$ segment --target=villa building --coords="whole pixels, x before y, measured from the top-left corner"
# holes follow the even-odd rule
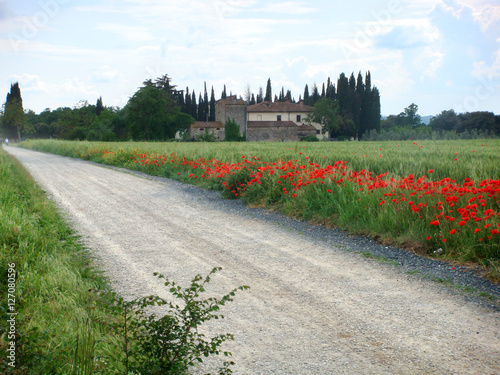
[[[217,140],[224,140],[224,124],[229,119],[234,119],[239,126],[241,135],[246,134],[246,141],[297,141],[304,137],[312,135],[322,139],[321,126],[318,124],[305,124],[305,120],[314,107],[304,105],[302,101],[300,103],[282,102],[264,102],[248,106],[245,101],[234,96],[231,96],[217,101],[215,117],[216,121],[210,122],[196,122],[190,126],[189,131],[190,138],[195,138],[207,132],[215,135]]]

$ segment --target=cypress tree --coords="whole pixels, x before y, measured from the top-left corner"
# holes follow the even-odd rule
[[[199,95],[197,113],[197,117],[198,121],[206,121],[205,114],[205,110],[204,112],[205,107],[202,95],[201,96],[201,92]]]
[[[325,98],[326,96],[325,84],[323,82],[322,87],[322,89],[321,98]]]
[[[95,110],[96,115],[99,116],[103,110],[104,107],[103,106],[102,95],[101,97],[97,99]]]
[[[204,106],[203,111],[204,117],[204,121],[208,121],[209,119],[209,110],[210,104],[208,98],[207,88],[206,85],[206,80],[204,83],[204,93],[203,102]]]
[[[374,129],[378,131],[380,131],[381,119],[381,112],[380,95],[379,91],[377,87],[374,87],[371,93],[371,108],[370,117],[371,125],[370,129]]]
[[[371,91],[371,74],[369,70],[366,74],[365,79],[365,91]]]
[[[197,107],[197,102],[196,97],[194,89],[191,96],[191,100],[190,113],[193,118],[197,119],[198,114]]]
[[[356,87],[356,91],[358,94],[362,94],[364,91],[363,76],[362,78],[361,70],[358,74],[357,78]]]
[[[373,129],[380,128],[380,119],[374,123],[374,118],[377,116],[372,113],[375,109],[376,105],[374,102],[375,97],[372,91],[371,84],[371,76],[369,70],[365,76],[365,82],[362,96],[361,105],[360,125],[360,129],[359,133],[360,137],[367,131]],[[358,78],[359,81],[359,75]]]
[[[267,82],[265,98],[264,97],[264,101],[271,102],[272,100],[272,90],[270,77]]]
[[[341,73],[338,79],[337,84],[337,95],[336,95],[339,106],[339,110],[340,114],[344,117],[348,114],[349,102],[348,96],[349,84],[348,80],[344,73]]]
[[[209,120],[211,121],[215,121],[215,103],[216,103],[214,91],[213,85],[211,91],[210,106],[210,111]]]
[[[326,97],[331,98],[329,99],[335,100],[335,87],[331,82],[330,76],[329,78],[328,76],[327,82],[326,93]]]
[[[314,84],[313,84],[311,105],[314,105],[320,98],[320,96],[317,85],[315,82]]]
[[[310,95],[309,92],[308,86],[306,83],[304,90],[304,104],[307,105],[311,105]]]
[[[221,99],[223,99],[227,98],[226,86],[225,84],[221,95]]]
[[[284,88],[283,86],[282,89],[280,92],[278,101],[283,102],[285,101],[285,97]]]
[[[18,141],[22,140],[21,139],[21,131],[24,126],[25,119],[22,100],[20,88],[18,82],[14,83],[16,84],[11,84],[11,88],[9,93],[7,94],[4,112],[2,120],[2,126],[4,129],[4,135],[7,137],[14,138],[17,136]]]
[[[254,94],[252,93],[251,99],[249,104],[252,105],[256,104],[256,99]]]
[[[184,105],[182,108],[182,112],[186,113],[187,114],[191,114],[191,96],[189,92],[189,88],[187,86],[186,88],[186,92],[185,96]]]

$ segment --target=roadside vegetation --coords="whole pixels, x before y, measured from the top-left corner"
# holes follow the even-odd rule
[[[53,141],[29,141],[22,143],[23,147],[74,157],[176,179],[206,188],[220,190],[229,198],[241,198],[251,205],[268,207],[302,219],[370,236],[384,243],[397,245],[432,257],[484,266],[490,279],[500,280],[500,177],[498,167],[500,140],[472,140],[468,141],[378,142],[254,143],[104,143]]]
[[[148,296],[132,301],[124,301],[111,290],[106,279],[93,263],[93,258],[58,213],[56,206],[47,199],[44,193],[17,161],[0,148],[0,289],[0,374],[53,374],[57,375],[124,374],[188,374],[190,368],[200,362],[207,356],[220,354],[231,355],[219,349],[223,342],[233,339],[230,334],[206,338],[198,334],[197,327],[209,320],[221,317],[219,309],[232,299],[237,289],[220,298],[203,298],[205,285],[219,268],[215,268],[207,277],[196,275],[186,289],[160,275],[172,298],[168,301],[155,296]],[[217,374],[229,374],[232,361],[225,361]],[[163,313],[159,316],[150,313],[151,306],[161,306]]]

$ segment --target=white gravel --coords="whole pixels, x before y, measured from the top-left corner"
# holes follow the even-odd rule
[[[211,334],[229,332],[236,338],[226,346],[233,354],[234,374],[500,374],[500,313],[471,301],[433,282],[406,274],[402,268],[368,260],[359,254],[334,245],[331,238],[308,235],[309,225],[301,223],[298,228],[270,220],[262,211],[245,208],[240,203],[220,199],[217,194],[166,179],[149,179],[73,159],[10,147],[6,150],[16,156],[61,209],[99,260],[116,291],[126,298],[155,294],[165,295],[163,284],[152,275],[155,270],[184,285],[197,273],[206,274],[216,265],[224,269],[214,277],[208,292],[218,295],[240,285],[249,285],[251,289],[240,293],[224,310],[227,319],[216,321],[206,328]]]

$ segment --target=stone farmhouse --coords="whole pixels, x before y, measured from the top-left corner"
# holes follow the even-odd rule
[[[264,102],[253,105],[247,105],[245,101],[234,96],[231,96],[217,101],[215,116],[216,121],[208,122],[196,122],[189,127],[189,138],[195,138],[207,132],[216,136],[217,140],[224,140],[224,124],[229,119],[233,119],[240,127],[241,135],[246,134],[247,141],[296,141],[303,137],[313,135],[321,139],[323,135],[321,133],[321,126],[317,124],[305,125],[305,119],[314,107],[304,105],[302,101],[300,103],[282,102]]]

